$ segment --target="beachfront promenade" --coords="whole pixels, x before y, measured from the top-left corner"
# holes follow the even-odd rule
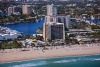
[[[7,49],[3,51],[4,50],[0,50],[0,62],[10,62],[17,61],[30,60],[35,59],[50,58],[61,57],[72,56],[76,56],[89,55],[100,54],[100,43],[94,43],[92,44],[84,44],[78,45],[78,44],[70,46],[65,46],[67,45],[61,46],[51,46],[47,47],[49,46],[45,47],[49,49],[45,50],[42,50],[44,49],[39,47],[39,48],[34,47],[32,48],[27,48],[13,49]],[[22,51],[25,49],[26,49],[26,51]]]

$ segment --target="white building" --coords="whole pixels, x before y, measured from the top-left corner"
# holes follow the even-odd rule
[[[13,7],[8,7],[8,16],[12,14],[13,12]]]
[[[1,40],[14,39],[15,39],[19,36],[17,35],[20,35],[18,31],[12,30],[11,30],[8,28],[0,27],[0,40]]]
[[[19,36],[16,34],[0,34],[0,40],[6,40],[11,39],[15,39]]]
[[[47,15],[57,15],[57,10],[56,5],[55,7],[52,3],[51,5],[47,5]]]
[[[68,28],[69,28],[70,24],[70,15],[58,15],[57,12],[57,7],[55,5],[51,4],[52,5],[47,5],[47,16],[45,18],[45,22],[50,23],[48,22],[53,22],[64,23],[65,29]]]
[[[19,15],[21,14],[21,7],[19,6],[12,6],[8,7],[8,16],[12,14]]]

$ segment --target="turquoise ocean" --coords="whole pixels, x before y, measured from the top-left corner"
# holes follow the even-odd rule
[[[90,56],[81,56],[67,57],[55,58],[49,59],[45,59],[31,60],[16,62],[2,63],[0,63],[0,67],[100,67],[100,55],[92,55]]]

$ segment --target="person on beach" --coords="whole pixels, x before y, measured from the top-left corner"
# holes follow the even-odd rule
[[[45,52],[43,48],[42,50],[43,54]]]
[[[0,53],[3,53],[5,49],[3,48],[2,47],[2,52]]]

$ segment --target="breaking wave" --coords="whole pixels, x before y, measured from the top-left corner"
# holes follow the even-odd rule
[[[69,59],[56,61],[52,62],[54,63],[68,63],[72,62],[85,61],[93,61],[100,60],[100,58],[77,58],[75,59]]]
[[[100,58],[96,58],[98,59],[93,59],[96,60],[100,60]]]
[[[11,67],[30,67],[39,66],[46,65],[48,63],[45,61],[40,61],[42,62],[34,63],[29,63],[16,65],[10,66]]]
[[[74,59],[72,60],[65,60],[55,61],[52,63],[62,63],[73,62],[78,61]]]

